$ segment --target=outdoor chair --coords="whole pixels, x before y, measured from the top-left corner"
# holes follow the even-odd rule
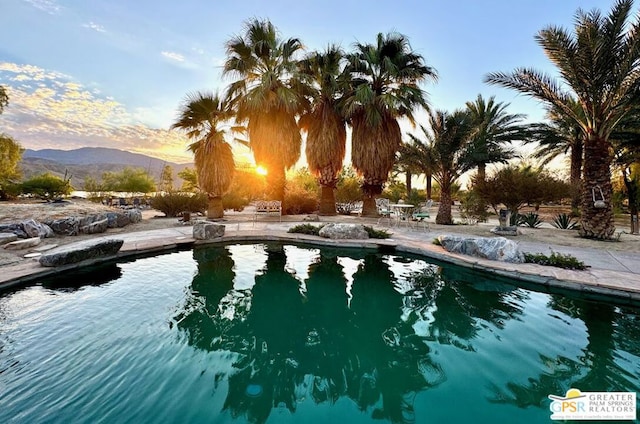
[[[377,222],[379,226],[381,219],[387,219],[390,225],[392,218],[394,214],[390,207],[390,200],[386,198],[376,198],[376,204],[378,215],[380,216]]]
[[[425,231],[429,229],[429,224],[427,220],[430,216],[430,209],[433,203],[433,202],[430,198],[427,202],[420,204],[412,216],[413,220],[417,221],[418,224],[422,222]]]

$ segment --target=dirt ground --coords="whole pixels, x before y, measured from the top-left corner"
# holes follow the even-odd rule
[[[577,231],[561,230],[552,227],[548,223],[558,211],[552,208],[546,208],[538,211],[545,222],[541,228],[520,227],[521,235],[517,236],[516,241],[527,241],[567,246],[595,248],[633,252],[640,252],[640,236],[629,234],[628,216],[616,220],[617,228],[616,235],[620,235],[619,240],[606,242],[579,238]],[[36,201],[0,202],[0,223],[18,222],[32,218],[42,222],[48,218],[60,218],[73,215],[80,216],[114,209],[78,198],[61,203],[45,203]],[[108,234],[143,231],[170,227],[179,225],[177,218],[166,218],[158,210],[143,210],[143,221],[116,229],[109,229]],[[491,236],[490,229],[497,225],[495,217],[488,222],[476,225],[461,225],[445,226],[432,224],[437,210],[433,207],[430,230],[433,235],[452,233],[482,236]],[[243,212],[230,212],[224,217],[228,222],[251,221],[254,217],[248,208]],[[367,225],[376,225],[376,219],[355,217],[337,216],[328,219],[335,221],[361,222]],[[81,235],[79,236],[56,236],[55,242],[61,244],[77,241],[96,235]],[[301,222],[306,215],[284,216],[282,222]]]

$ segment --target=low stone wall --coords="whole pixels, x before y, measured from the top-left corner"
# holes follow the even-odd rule
[[[0,224],[0,233],[8,233],[16,235],[17,238],[22,239],[37,237],[43,238],[52,237],[56,235],[73,236],[81,234],[90,234],[103,233],[109,228],[119,228],[142,220],[142,213],[137,209],[125,210],[94,214],[85,216],[72,216],[40,222],[33,219],[24,220],[16,223],[4,224]]]

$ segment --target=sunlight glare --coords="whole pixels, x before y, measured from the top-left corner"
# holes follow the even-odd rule
[[[265,176],[268,174],[268,170],[264,167],[260,165],[259,165],[255,168],[255,172],[260,175]]]

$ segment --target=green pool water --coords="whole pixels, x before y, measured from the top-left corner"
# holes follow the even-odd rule
[[[462,269],[431,264],[423,259],[364,251],[324,249],[276,244],[256,244],[199,248],[88,269],[0,295],[0,423],[329,423],[400,422],[415,423],[551,423],[548,394],[563,395],[571,386],[584,391],[638,391],[640,384],[640,342],[639,309],[604,301],[593,302],[573,295],[532,291]]]

